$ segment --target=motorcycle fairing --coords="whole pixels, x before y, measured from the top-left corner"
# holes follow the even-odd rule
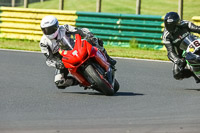
[[[69,72],[81,83],[87,86],[91,85],[87,81],[81,74],[77,72],[77,69],[90,58],[92,58],[96,60],[105,71],[108,71],[110,66],[108,62],[107,63],[107,58],[103,55],[101,51],[100,51],[95,47],[93,47],[90,43],[85,40],[81,40],[81,36],[78,34],[76,34],[76,40],[74,48],[71,50],[65,50],[59,49],[59,53],[63,56],[62,61],[65,67],[68,68]]]
[[[192,42],[191,42],[186,51],[187,52],[189,52],[194,53],[200,49],[200,40],[198,39],[196,40],[195,40]]]
[[[186,61],[189,66],[191,70],[192,71],[193,71],[196,76],[200,77],[200,58],[199,54],[200,44],[200,40],[191,35],[190,35],[184,39],[181,44],[182,47],[181,47],[184,51],[182,55],[183,55],[184,58],[185,56]]]

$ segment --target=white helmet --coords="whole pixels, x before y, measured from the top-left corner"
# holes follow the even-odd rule
[[[43,32],[47,37],[47,38],[52,39],[56,38],[58,34],[59,27],[59,23],[56,17],[52,16],[48,15],[50,16],[45,16],[42,20],[40,25]]]

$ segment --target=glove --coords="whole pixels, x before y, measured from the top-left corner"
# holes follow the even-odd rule
[[[104,41],[98,38],[98,42],[101,47],[103,47],[104,42],[103,44],[103,42]]]
[[[93,37],[94,36],[92,32],[90,32],[88,28],[82,28],[81,31],[82,31],[82,35],[81,36],[85,38],[87,40]]]
[[[95,36],[90,32],[86,34],[85,39],[88,40],[93,40],[91,39]]]
[[[55,65],[57,69],[61,69],[60,70],[65,68],[63,62],[60,60],[58,60]]]

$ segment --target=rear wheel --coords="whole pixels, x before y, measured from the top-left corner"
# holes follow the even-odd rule
[[[86,76],[87,74],[87,78],[89,82],[93,85],[95,86],[93,88],[98,91],[104,94],[109,96],[114,95],[115,92],[112,87],[108,82],[108,81],[105,80],[102,74],[99,74],[101,73],[96,70],[98,69],[95,69],[92,65],[88,65],[85,69],[84,73],[85,73]]]

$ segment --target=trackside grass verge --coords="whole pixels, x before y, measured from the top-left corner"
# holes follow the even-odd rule
[[[145,59],[162,60],[168,60],[167,56],[167,52],[163,50],[156,50],[146,49],[142,49],[135,47],[133,48],[121,47],[105,46],[106,49],[109,55],[115,57],[121,57],[136,58]],[[22,40],[10,39],[0,39],[0,49],[8,49],[19,50],[36,51],[40,51],[39,44],[39,42],[37,41]]]
[[[164,16],[167,12],[171,11],[175,11],[178,12],[178,0],[144,0],[142,1],[141,2],[141,14],[144,15],[159,15]],[[117,13],[126,14],[135,14],[136,12],[136,0],[102,0],[101,12]],[[66,0],[64,3],[64,10],[71,10],[82,11],[95,12],[96,10],[96,0]],[[200,1],[198,0],[184,0],[183,5],[183,19],[190,20],[194,16],[199,16],[199,9]],[[29,8],[48,9],[58,9],[59,5],[59,4],[58,0],[46,0],[43,2],[34,2],[36,3],[29,4]]]

